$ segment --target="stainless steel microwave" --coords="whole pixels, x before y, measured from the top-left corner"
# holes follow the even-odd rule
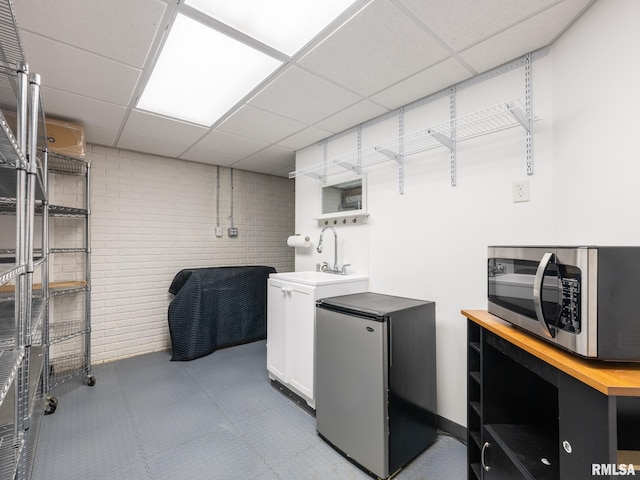
[[[488,250],[488,311],[493,314],[558,346],[584,357],[612,361],[640,361],[640,247],[596,247],[490,246]]]

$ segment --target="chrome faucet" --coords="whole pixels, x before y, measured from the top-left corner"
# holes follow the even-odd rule
[[[325,230],[329,229],[333,232],[334,236],[334,263],[333,268],[330,268],[327,262],[320,263],[316,264],[316,271],[320,271],[329,273],[342,274],[346,274],[346,268],[349,264],[344,265],[340,268],[337,261],[338,255],[338,239],[336,229],[332,226],[325,226],[321,231],[319,242],[317,248],[317,252],[322,254],[323,248],[323,235]]]

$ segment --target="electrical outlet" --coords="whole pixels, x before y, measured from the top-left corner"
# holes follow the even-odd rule
[[[529,202],[529,183],[528,179],[524,179],[526,180],[514,181],[512,184],[512,195],[514,203],[525,202]]]
[[[217,237],[221,237],[223,236],[223,232],[222,227],[218,226],[216,226],[215,229],[215,236]]]
[[[230,227],[232,228],[228,228],[228,237],[237,237],[238,235],[238,228],[234,227]]]

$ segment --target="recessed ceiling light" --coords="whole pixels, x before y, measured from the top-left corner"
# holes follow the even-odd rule
[[[183,15],[178,15],[175,20],[145,88],[137,104],[137,108],[204,125],[211,125],[283,63],[280,61],[231,38]]]
[[[291,56],[306,44],[352,4],[355,0],[273,0],[269,1],[243,0],[186,0],[186,4],[286,54]]]

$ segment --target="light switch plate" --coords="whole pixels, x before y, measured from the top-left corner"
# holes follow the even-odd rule
[[[222,237],[223,235],[223,231],[222,227],[218,226],[216,226],[215,229],[215,236],[218,237]]]

